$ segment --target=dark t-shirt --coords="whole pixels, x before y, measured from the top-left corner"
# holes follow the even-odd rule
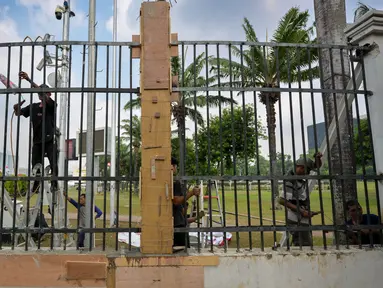
[[[21,109],[22,115],[27,118],[31,116],[31,120],[33,128],[33,143],[36,144],[42,143],[43,121],[43,107],[40,107],[40,103],[34,103],[28,106]],[[43,142],[48,142],[52,140],[55,133],[55,125],[54,121],[55,113],[55,100],[51,99],[46,102],[45,117],[45,132],[44,130],[45,137],[45,141]]]
[[[186,220],[183,211],[183,205],[174,205],[173,203],[173,213],[174,223],[174,227],[186,227]],[[173,186],[173,195],[176,196],[184,196],[182,190],[182,186],[180,181],[174,181]]]
[[[362,216],[362,220],[360,223],[360,225],[379,225],[380,223],[379,218],[377,215],[371,214],[363,214]],[[364,245],[370,244],[370,235],[368,234],[362,234],[361,232],[361,244]],[[372,234],[373,238],[373,244],[379,244],[381,243],[380,238],[380,233],[374,233]],[[353,222],[351,218],[350,220],[346,221],[346,224],[349,225],[353,225]],[[356,236],[358,237],[357,234],[356,232]],[[369,223],[368,221],[369,219]]]

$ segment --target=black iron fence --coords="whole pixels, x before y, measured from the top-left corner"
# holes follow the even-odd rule
[[[339,247],[343,245],[379,245],[383,244],[379,193],[376,182],[383,179],[376,173],[368,106],[369,92],[364,75],[363,53],[368,53],[368,48],[333,45],[184,41],[178,43],[180,56],[171,59],[172,74],[179,77],[172,90],[180,93],[179,101],[172,103],[172,155],[179,160],[179,173],[175,179],[181,181],[185,190],[196,185],[202,189],[201,196],[188,199],[185,227],[175,229],[175,233],[188,232],[190,245],[200,249],[213,247],[244,249],[299,246]],[[0,43],[0,52],[4,65],[1,94],[1,134],[5,137],[1,147],[2,154],[0,247],[29,249],[47,247],[53,249],[82,246],[80,239],[86,234],[93,235],[95,244],[89,249],[132,249],[139,247],[140,223],[139,173],[141,157],[139,78],[139,61],[133,59],[132,48],[138,43],[96,43],[94,67],[95,86],[88,86],[88,42],[51,42],[47,43]],[[94,114],[93,135],[93,171],[85,173],[87,110]],[[60,157],[52,143],[58,146],[64,134],[68,159],[63,172],[52,169],[34,171],[32,164],[41,163],[57,167]],[[60,127],[62,95],[67,95],[65,133],[52,130]],[[111,147],[112,140],[116,142],[116,175],[110,177]],[[112,51],[117,47],[116,87],[112,86]],[[92,217],[94,209],[83,206],[83,192],[99,208]],[[112,117],[117,117],[116,139],[110,139]],[[91,215],[91,228],[84,228],[83,214]],[[87,94],[95,95],[92,109],[87,109]],[[112,115],[111,97],[116,94],[116,115]],[[111,191],[115,191],[115,207],[113,212],[110,204]],[[52,181],[59,181],[59,190],[49,188]],[[50,87],[32,87],[33,83],[46,84]],[[34,181],[43,181],[47,185],[33,186]],[[24,100],[34,105],[17,106]],[[29,73],[21,75],[27,82],[19,78],[20,70]],[[83,187],[86,181],[91,182],[90,189]],[[48,96],[40,99],[34,93]]]

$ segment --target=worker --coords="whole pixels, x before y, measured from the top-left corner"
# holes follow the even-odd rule
[[[14,112],[16,116],[23,116],[31,119],[33,130],[32,162],[32,167],[39,163],[43,164],[43,156],[47,155],[53,176],[57,176],[58,174],[57,159],[58,161],[57,147],[55,139],[56,130],[55,121],[55,109],[57,105],[55,101],[50,97],[52,93],[48,92],[39,92],[38,95],[40,103],[33,103],[21,109],[21,107],[25,100],[18,104],[14,104]],[[32,81],[31,80],[26,72],[21,71],[19,74],[20,79],[30,82],[33,88],[49,88],[47,85],[43,84],[39,86]],[[40,182],[35,180],[32,190],[33,193],[37,192]],[[51,181],[51,189],[57,189],[57,181]],[[43,118],[44,112],[46,117]],[[37,171],[41,173],[43,171]]]
[[[186,195],[183,194],[181,182],[177,179],[173,184],[173,195],[174,193],[173,202],[173,208],[174,228],[183,228],[187,226],[187,220],[185,216],[184,210],[184,206],[186,202],[190,197],[195,196],[200,196],[200,188],[196,187],[186,193]],[[179,233],[174,233],[174,238],[173,247],[180,246],[185,246],[189,247],[188,234],[189,233],[183,232]],[[176,174],[177,170],[178,161],[173,156],[171,159],[171,164],[173,167],[173,173]]]
[[[77,203],[74,199],[70,197],[65,193],[64,194],[64,195],[71,204],[79,210],[79,228],[85,228],[86,226],[86,209],[85,205],[86,201],[86,196],[85,194],[81,194],[79,199],[79,203]],[[80,248],[84,248],[85,232],[80,232],[78,238],[78,247]],[[95,219],[95,220],[101,217],[102,213],[102,212],[95,204],[94,210],[96,214]]]

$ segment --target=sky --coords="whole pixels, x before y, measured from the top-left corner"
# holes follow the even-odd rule
[[[270,36],[281,18],[292,6],[299,6],[301,10],[309,9],[312,23],[314,19],[313,0],[209,0],[178,0],[171,10],[171,22],[172,32],[178,33],[179,40],[245,40],[242,25],[244,17],[248,18],[254,27],[260,41],[266,41],[266,30]],[[55,36],[55,40],[61,40],[62,30],[62,21],[56,20],[54,13],[56,5],[63,5],[61,0],[0,0],[0,43],[22,41],[27,35],[34,40],[39,36],[43,37],[47,33]],[[118,0],[118,41],[131,41],[131,34],[139,34],[139,11],[142,0]],[[98,0],[96,6],[96,41],[112,41],[112,28],[113,0]],[[71,21],[70,40],[88,41],[88,1],[71,0],[71,6],[76,15]],[[285,108],[282,117],[284,152],[289,154],[293,153],[292,134],[297,140],[295,144],[295,153],[302,154],[303,147],[300,118],[294,119],[294,132],[291,131],[289,111]],[[20,118],[20,122],[13,120],[13,147],[19,146],[19,166],[26,167],[28,157],[28,120]],[[20,65],[20,49],[16,47],[11,49],[11,80],[18,85],[17,73],[21,69],[31,74],[32,60],[32,49],[24,47],[22,51],[22,61]],[[84,130],[86,121],[86,110],[81,108],[81,94],[72,94],[70,108],[70,137],[75,138],[83,116]],[[138,63],[135,59],[132,68],[132,84],[129,80],[130,70],[128,48],[123,47],[121,59],[121,87],[137,87],[139,78]],[[82,47],[74,47],[72,55],[71,87],[80,87],[83,64]],[[106,48],[102,47],[98,50],[97,77],[97,86],[106,87],[107,78],[106,74],[109,69],[109,86],[111,78],[111,62],[108,69],[106,61]],[[107,101],[105,93],[96,97],[96,127],[104,127],[108,121],[110,127],[110,100],[109,103],[109,118],[106,117]],[[8,123],[7,128],[6,150],[11,151],[9,132],[10,113],[5,117],[6,100],[4,93],[0,98],[0,109],[5,112],[0,113],[0,139],[4,132],[4,126],[6,118]],[[311,106],[309,98],[303,95],[303,122],[305,127],[312,124]],[[0,47],[0,73],[7,75],[8,49]],[[352,22],[357,0],[346,0],[348,22]],[[121,108],[129,99],[130,95],[121,95],[120,119],[128,119],[132,116]],[[299,117],[299,94],[294,94],[293,101],[294,117]],[[33,62],[35,68],[42,56],[42,48],[35,48],[35,58]],[[364,0],[365,3],[379,9],[383,7],[380,0]],[[265,126],[265,108],[258,103],[258,113]],[[42,82],[43,73],[33,69],[36,82]],[[16,96],[10,94],[8,104],[10,108],[18,101]],[[289,105],[288,94],[281,100],[282,108]],[[268,155],[267,142],[262,142],[262,154]],[[323,120],[323,111],[318,107],[317,122]],[[277,132],[278,152],[281,150],[279,127]],[[75,162],[70,164],[71,171],[79,164]],[[52,73],[55,69],[47,68],[46,75]],[[23,95],[28,104],[30,101],[30,95]],[[20,137],[16,137],[18,124],[20,128]],[[320,105],[320,98],[316,97],[315,103]],[[52,55],[56,51],[52,48],[48,48]],[[27,87],[27,83],[21,83],[21,87]],[[187,126],[193,129],[193,125],[187,122]],[[1,140],[0,149],[5,148]],[[280,124],[277,115],[277,128]],[[59,95],[54,95],[57,99],[59,103]],[[37,102],[37,95],[32,99]],[[200,113],[206,114],[205,110]]]

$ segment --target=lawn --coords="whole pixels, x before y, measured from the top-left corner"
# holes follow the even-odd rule
[[[219,195],[221,199],[221,206],[225,205],[226,216],[225,219],[227,226],[236,226],[236,222],[240,226],[256,226],[261,225],[260,217],[262,216],[263,225],[273,225],[273,215],[275,215],[276,225],[284,225],[285,217],[284,209],[272,211],[271,192],[263,188],[259,193],[257,185],[252,185],[252,189],[248,193],[242,189],[237,189],[236,192],[228,187],[224,191],[219,191]],[[128,192],[124,191],[116,194],[116,199],[119,198],[119,215],[127,217],[130,213],[134,216],[140,216],[140,202],[137,195],[132,195],[130,200]],[[322,191],[323,218],[319,215],[312,218],[313,225],[333,225],[332,202],[331,192],[327,189]],[[249,232],[242,232],[237,235],[233,232],[233,238],[229,245],[230,248],[235,248],[238,244],[241,249],[250,247]],[[109,194],[95,194],[95,204],[109,217],[110,206],[109,201]],[[374,183],[368,183],[367,188],[368,199],[371,213],[377,214],[377,200]],[[281,237],[281,233],[276,233],[274,239],[274,233],[270,232],[263,232],[263,241],[266,248],[272,246],[276,241],[278,244]],[[319,211],[321,206],[320,194],[318,190],[314,190],[311,194],[311,211]],[[358,182],[358,199],[366,213],[366,200],[363,182]],[[262,237],[260,232],[252,232],[252,248],[261,247],[261,241]],[[110,233],[106,235],[106,245],[111,248],[115,246],[115,234]],[[317,232],[314,235],[314,242],[316,246],[323,246],[322,234]],[[96,236],[97,246],[102,246],[103,233]],[[73,189],[67,194],[71,197],[77,200],[77,192]],[[68,213],[76,213],[77,211],[68,201]],[[332,245],[332,233],[327,233],[327,245]],[[217,208],[217,201],[212,198],[212,204],[213,210]],[[96,220],[97,227],[103,227],[103,220]],[[129,223],[120,221],[120,227],[128,227]],[[139,227],[139,223],[136,221],[131,223],[133,227]],[[71,220],[73,227],[77,224],[77,220]],[[237,209],[238,213],[238,217],[232,215]],[[205,202],[205,208],[208,208],[208,199]],[[110,225],[107,217],[106,228]],[[251,215],[250,222],[247,215]],[[103,208],[106,202],[106,209]],[[35,203],[33,198],[31,203]],[[246,205],[249,201],[250,205]]]

